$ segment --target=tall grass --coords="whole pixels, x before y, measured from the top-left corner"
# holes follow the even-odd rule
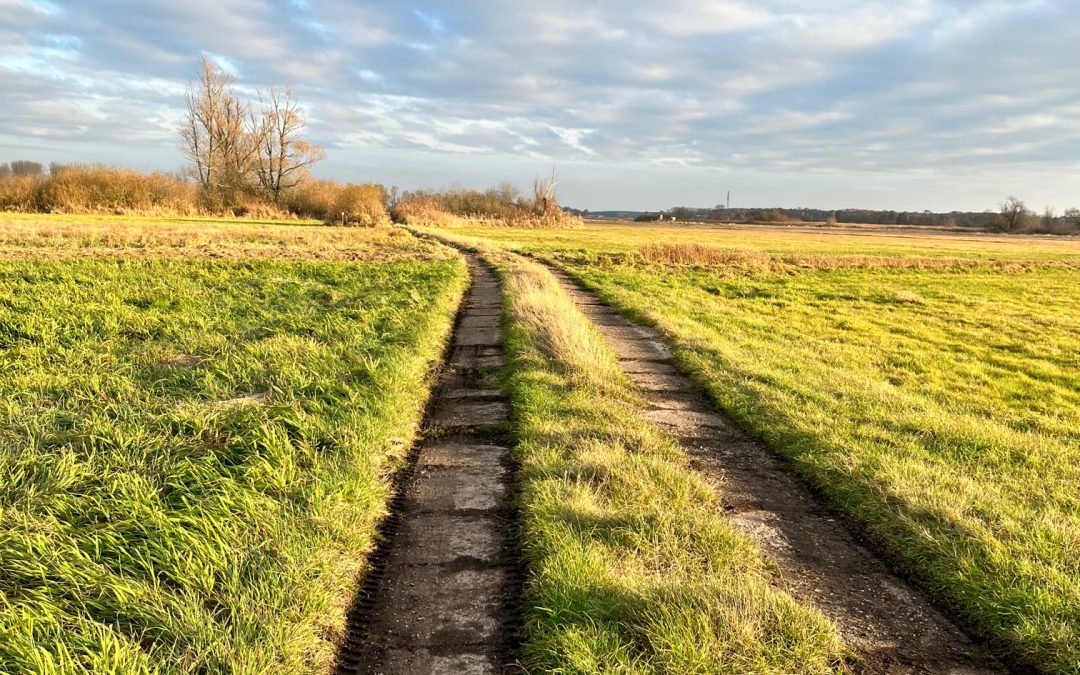
[[[824,270],[851,268],[872,269],[953,269],[992,268],[1000,271],[1052,266],[1051,261],[1039,260],[1028,261],[1018,260],[969,259],[940,256],[918,256],[914,255],[896,256],[845,254],[841,255],[809,255],[798,253],[771,254],[760,250],[737,248],[724,248],[694,243],[659,243],[642,246],[636,254],[620,259],[624,261],[642,260],[647,263],[713,267],[726,271],[782,271],[797,268]],[[1056,266],[1080,269],[1080,258],[1055,261]]]
[[[444,339],[465,283],[464,267],[455,259],[366,263],[265,260],[223,261],[115,258],[99,260],[0,261],[0,673],[327,673],[376,523],[387,510],[388,477],[416,431],[426,393],[426,374]]]

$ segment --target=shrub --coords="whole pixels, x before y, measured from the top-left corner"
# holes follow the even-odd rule
[[[337,199],[342,187],[338,182],[327,180],[310,180],[295,187],[287,193],[285,202],[289,211],[296,215],[324,220],[329,220],[333,217]]]
[[[40,176],[43,172],[43,165],[37,162],[25,160],[17,160],[11,162],[10,167],[15,176],[21,177],[28,176]]]
[[[356,184],[349,183],[341,188],[335,201],[334,211],[338,214],[343,214],[346,221],[350,223],[354,222],[361,225],[374,226],[389,224],[389,217],[386,210],[388,196],[385,188],[381,185],[372,183]]]
[[[0,182],[0,209],[8,211],[20,211],[33,212],[45,210],[42,200],[42,192],[41,187],[44,181],[43,177],[35,176],[16,176],[7,180]]]
[[[173,175],[159,172],[145,174],[136,171],[97,165],[54,165],[52,172],[41,184],[41,199],[43,210],[57,212],[77,212],[138,213],[163,212],[185,215],[197,213],[197,194],[194,187]]]
[[[532,197],[524,197],[513,184],[505,183],[482,192],[471,188],[454,187],[441,191],[424,190],[407,193],[392,207],[391,216],[396,223],[435,226],[450,226],[456,224],[479,224],[520,227],[573,227],[581,224],[580,217],[567,212],[558,205],[553,175],[551,180],[537,180]]]

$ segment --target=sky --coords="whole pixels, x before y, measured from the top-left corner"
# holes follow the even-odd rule
[[[177,134],[186,88],[204,55],[237,77],[239,94],[253,97],[258,86],[290,83],[309,116],[309,136],[328,150],[315,174],[346,181],[374,181],[407,189],[459,185],[486,187],[508,179],[522,187],[557,167],[562,202],[579,208],[640,210],[720,204],[730,189],[733,206],[961,210],[986,210],[1013,193],[1034,208],[1080,206],[1080,0],[721,0],[521,1],[367,2],[352,0],[0,0],[0,160],[99,162],[141,169],[176,171],[184,165]]]

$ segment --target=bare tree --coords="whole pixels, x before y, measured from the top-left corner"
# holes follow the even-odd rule
[[[324,158],[326,153],[322,147],[308,142],[300,136],[305,127],[304,111],[294,98],[291,88],[272,87],[259,93],[261,108],[257,115],[252,115],[251,124],[257,146],[255,153],[255,175],[261,188],[275,204],[279,203],[283,194],[304,180],[308,175],[308,167]]]
[[[1000,204],[999,209],[998,225],[1003,231],[1010,232],[1016,232],[1023,228],[1034,214],[1023,202],[1014,196],[1010,196],[1008,199]]]
[[[1048,229],[1053,228],[1057,221],[1057,215],[1055,209],[1049,205],[1045,207],[1043,215],[1041,217],[1041,224],[1044,229]]]
[[[208,58],[204,56],[198,84],[189,86],[186,96],[187,115],[181,127],[181,148],[191,164],[192,172],[206,200],[213,206],[221,207],[233,202],[247,186],[247,178],[256,147],[253,138],[246,125],[249,115],[249,106],[233,94],[234,77],[214,65]]]
[[[1073,207],[1065,210],[1061,217],[1061,222],[1066,228],[1070,228],[1074,230],[1080,229],[1080,209]]]
[[[38,176],[42,175],[44,167],[41,163],[27,160],[16,160],[11,162],[10,167],[13,173],[16,177],[29,176]]]
[[[553,167],[549,178],[545,179],[538,177],[534,179],[533,190],[533,208],[540,215],[546,215],[550,210],[558,208],[557,187],[558,183],[557,170]]]
[[[521,191],[512,182],[505,181],[486,191],[486,194],[496,201],[506,204],[517,204],[521,199]]]
[[[5,162],[0,162],[0,181],[4,181],[12,178],[14,174],[10,166]]]

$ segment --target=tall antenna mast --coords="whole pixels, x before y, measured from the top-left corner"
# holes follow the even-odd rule
[[[731,193],[729,189],[727,192],[726,209],[730,210],[731,197]]]

